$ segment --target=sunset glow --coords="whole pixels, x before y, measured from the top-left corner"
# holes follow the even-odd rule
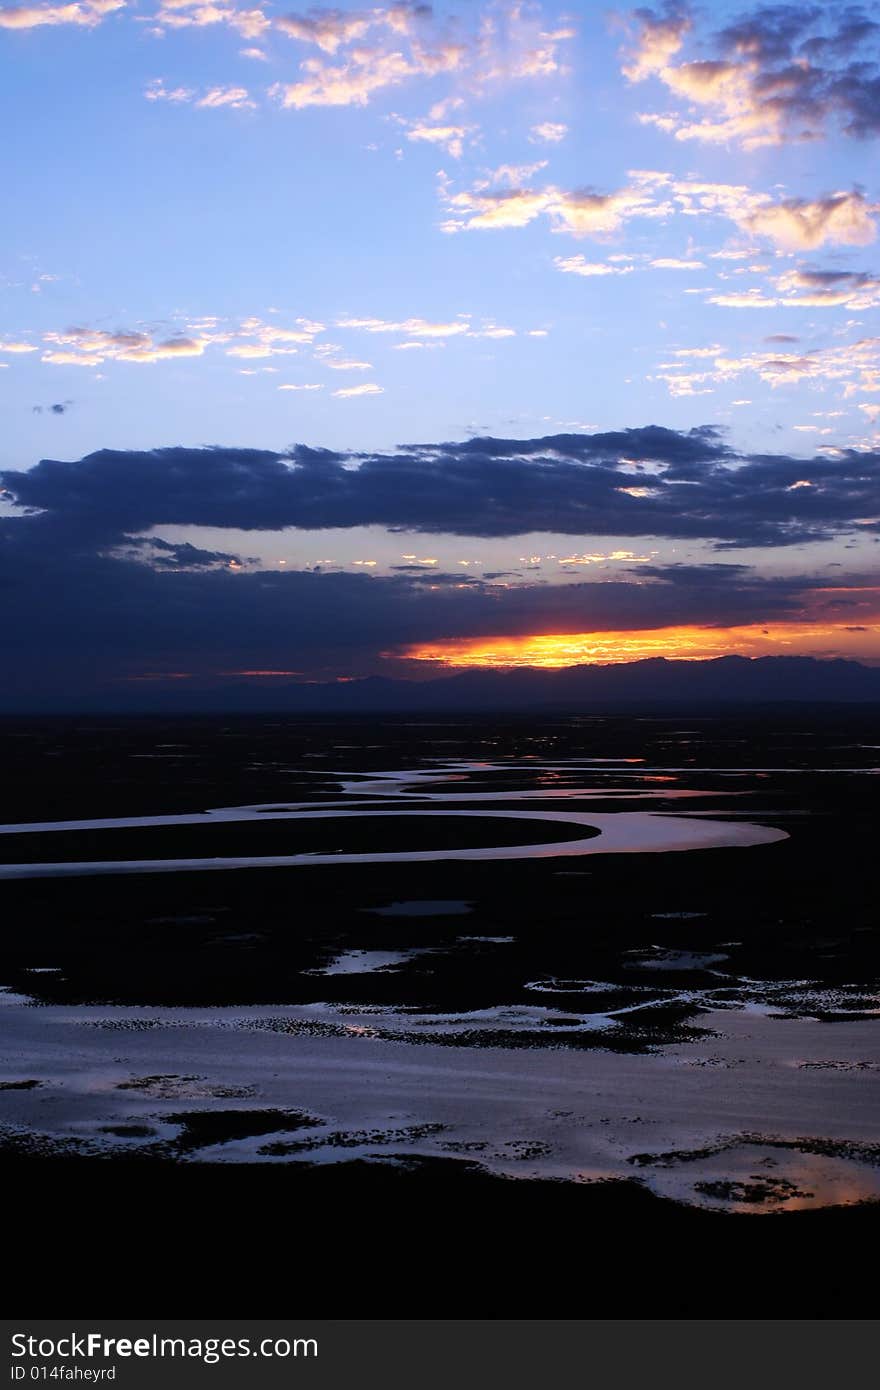
[[[584,664],[615,664],[659,656],[672,660],[704,660],[734,654],[752,657],[766,655],[810,655],[859,657],[864,660],[880,659],[880,624],[860,626],[793,624],[755,625],[724,629],[692,626],[670,627],[656,630],[542,634],[491,638],[456,638],[410,647],[405,654],[408,659],[458,668],[480,667],[489,668],[527,667],[560,668]]]

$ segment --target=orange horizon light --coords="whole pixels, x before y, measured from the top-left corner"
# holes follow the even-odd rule
[[[880,657],[880,623],[855,628],[846,624],[793,623],[757,624],[726,628],[713,628],[690,625],[643,630],[537,634],[514,636],[452,638],[412,645],[395,655],[406,659],[460,669],[471,667],[496,668],[527,667],[553,669],[586,664],[617,664],[660,656],[672,660],[708,660],[726,655],[783,655],[845,656],[877,661]]]

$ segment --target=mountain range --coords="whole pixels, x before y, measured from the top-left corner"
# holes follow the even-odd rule
[[[175,712],[284,713],[301,714],[438,713],[563,711],[569,713],[664,708],[699,710],[719,706],[793,703],[880,704],[880,669],[849,660],[791,656],[745,657],[735,655],[697,661],[656,658],[609,665],[583,665],[557,669],[525,668],[501,670],[474,669],[421,681],[377,677],[327,682],[276,684],[233,683],[215,688],[176,685],[173,690],[125,691],[99,697],[58,698],[57,712],[99,710]],[[30,711],[0,695],[0,708],[12,713],[38,712],[33,704]]]

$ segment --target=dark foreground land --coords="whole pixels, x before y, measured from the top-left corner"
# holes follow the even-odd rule
[[[8,1316],[203,1317],[859,1319],[876,1317],[876,1290],[866,1264],[880,1234],[880,1203],[750,1218],[670,1204],[632,1183],[585,1185],[493,1178],[468,1165],[428,1163],[403,1171],[361,1162],[325,1168],[197,1165],[31,1158],[6,1160],[0,1168],[7,1199]]]
[[[841,709],[701,717],[403,720],[236,719],[3,721],[2,824],[201,814],[219,807],[286,807],[290,817],[177,826],[97,827],[0,834],[0,1135],[9,1245],[15,1252],[16,1311],[350,1317],[871,1317],[874,1293],[859,1271],[880,1222],[880,937],[874,895],[880,715]],[[552,848],[592,832],[560,823],[490,819],[495,810],[686,818],[785,831],[789,838],[670,852],[596,852],[568,858]],[[3,878],[3,865],[288,854],[342,856],[336,864],[109,876]],[[541,847],[529,858],[350,863],[346,856],[519,845]],[[381,810],[382,816],[304,822],[296,808]],[[139,1269],[160,1266],[151,1309],[134,1299]],[[469,817],[426,818],[440,807]]]

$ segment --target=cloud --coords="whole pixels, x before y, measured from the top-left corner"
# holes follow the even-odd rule
[[[708,302],[721,307],[744,308],[761,308],[772,307],[779,303],[778,299],[754,288],[746,291],[735,291],[718,293],[709,296]]]
[[[267,322],[255,316],[227,323],[214,316],[182,320],[178,329],[165,337],[152,328],[141,327],[110,330],[79,325],[43,333],[41,361],[47,365],[92,368],[109,361],[143,364],[202,357],[211,349],[219,350],[231,359],[245,362],[292,356],[309,347],[325,368],[340,371],[367,371],[372,363],[362,359],[349,347],[315,340],[327,331],[324,324],[302,316],[287,322]],[[372,334],[389,334],[404,340],[394,347],[442,346],[449,338],[496,339],[515,338],[517,329],[488,319],[476,322],[466,313],[444,322],[415,317],[401,320],[388,320],[375,317],[347,317],[337,320],[336,327]],[[17,356],[40,350],[36,345],[12,339],[0,342],[0,355]]]
[[[104,358],[93,353],[85,352],[80,353],[64,351],[50,351],[42,354],[41,361],[47,364],[54,365],[86,367],[100,366],[103,362]]]
[[[229,357],[244,359],[296,354],[300,346],[312,345],[316,337],[325,331],[324,324],[298,317],[291,326],[264,322],[255,316],[225,328],[216,317],[208,317],[187,322],[176,332],[165,338],[145,328],[109,330],[80,326],[50,331],[43,335],[44,350],[40,361],[52,365],[93,367],[109,361],[147,364],[160,361],[202,357],[210,347],[223,347]],[[31,351],[30,345],[6,343],[5,350],[12,352]]]
[[[445,338],[466,334],[470,331],[468,322],[463,319],[446,322],[432,322],[417,317],[401,321],[389,321],[373,318],[360,318],[348,317],[337,320],[337,327],[362,330],[373,333],[394,333],[416,338]]]
[[[770,288],[753,288],[740,292],[722,292],[710,295],[707,302],[725,307],[746,308],[785,307],[806,308],[827,308],[844,307],[860,310],[870,309],[880,304],[880,278],[867,272],[824,270],[803,266],[786,272],[770,280]],[[776,341],[797,341],[784,335],[776,335]]]
[[[189,542],[170,542],[159,537],[127,538],[125,545],[113,553],[115,559],[128,555],[135,559],[145,561],[159,570],[169,569],[180,570],[203,570],[217,567],[238,566],[243,563],[240,557],[228,552],[212,551],[195,546]]]
[[[668,176],[657,175],[669,183],[673,199],[684,214],[689,216],[710,215],[726,217],[751,236],[763,236],[784,249],[811,249],[826,244],[864,245],[874,239],[877,230],[872,216],[877,210],[859,191],[841,192],[814,199],[790,198],[775,203],[769,195],[754,192],[745,186],[689,180],[673,180]]]
[[[51,332],[44,335],[44,340],[53,346],[42,355],[41,361],[55,365],[71,365],[89,367],[100,365],[108,358],[117,361],[135,363],[153,363],[162,360],[201,356],[211,340],[206,337],[193,337],[182,334],[157,342],[151,334],[139,331],[109,332],[84,328],[71,328],[64,332]]]
[[[300,110],[310,107],[365,106],[375,92],[420,75],[425,75],[425,69],[399,52],[383,52],[371,49],[355,51],[350,62],[339,66],[330,66],[316,59],[306,60],[301,66],[307,75],[303,80],[291,84],[277,83],[269,91],[283,108]],[[455,66],[454,56],[449,54],[449,66]]]
[[[859,190],[841,191],[812,199],[786,198],[774,202],[772,195],[741,185],[694,179],[679,179],[665,171],[629,170],[629,184],[609,194],[590,189],[563,190],[553,185],[539,188],[525,186],[525,177],[518,186],[491,186],[512,182],[506,175],[515,172],[525,176],[534,171],[503,166],[488,180],[476,181],[469,190],[454,191],[447,179],[440,180],[439,193],[450,214],[442,227],[446,232],[524,227],[545,216],[554,232],[602,238],[616,232],[633,217],[669,221],[673,216],[726,218],[752,238],[763,238],[784,250],[810,250],[826,245],[866,245],[876,237],[876,218],[880,205],[870,203]],[[698,268],[693,258],[687,263],[669,258],[665,268]],[[740,258],[754,253],[736,251],[714,254]]]
[[[880,338],[863,338],[851,343],[805,351],[756,351],[737,357],[726,356],[722,349],[715,354],[711,365],[698,372],[681,370],[676,363],[674,372],[659,370],[654,376],[665,383],[673,396],[686,396],[702,393],[716,385],[733,381],[745,374],[753,374],[772,387],[797,385],[804,382],[811,384],[840,384],[845,397],[880,390]],[[796,342],[787,335],[775,335],[767,341],[785,344]]]
[[[469,190],[454,192],[445,184],[441,185],[441,196],[450,212],[442,230],[450,232],[524,227],[541,217],[547,217],[554,232],[576,236],[604,237],[620,229],[625,222],[634,217],[663,217],[674,211],[670,203],[656,201],[654,181],[636,176],[631,184],[611,193],[601,193],[589,188],[567,191],[550,185],[542,189],[522,187],[490,188],[481,180]],[[506,173],[506,165],[495,174]]]
[[[691,623],[713,626],[826,619],[845,602],[850,625],[876,624],[877,590],[838,571],[834,583],[808,576],[768,578],[737,564],[661,566],[638,551],[585,548],[588,535],[706,537],[721,545],[785,545],[853,530],[880,531],[874,522],[880,454],[841,450],[834,456],[739,455],[709,426],[683,431],[647,427],[616,432],[407,446],[394,453],[341,453],[298,445],[285,453],[252,449],[106,450],[72,461],[44,460],[29,472],[6,471],[0,480],[22,512],[0,518],[0,581],[6,597],[3,638],[14,658],[5,666],[2,697],[7,707],[57,695],[59,669],[70,696],[114,688],[145,673],[188,670],[195,678],[235,670],[275,670],[337,675],[383,669],[381,653],[455,637],[657,629]],[[499,536],[550,531],[572,535],[574,548],[561,569],[575,572],[604,557],[617,559],[619,577],[551,584],[499,569],[484,576],[446,572],[411,544],[401,569],[384,578],[364,563],[355,573],[264,570],[228,549],[168,539],[160,533],[169,524],[277,532],[287,526],[313,530],[383,524],[402,532]]]
[[[293,39],[313,44],[326,53],[335,54],[339,47],[364,36],[375,21],[377,16],[360,13],[344,13],[337,10],[320,10],[314,9],[305,15],[285,15],[275,20],[275,27]]]
[[[665,72],[670,60],[680,51],[686,35],[693,25],[685,6],[670,4],[661,13],[642,8],[634,11],[632,17],[637,27],[637,37],[623,71],[630,82],[639,82],[650,76]]]
[[[880,277],[863,272],[833,271],[803,267],[784,273],[775,283],[783,305],[798,307],[846,307],[856,309],[866,309],[874,307],[880,302]]]
[[[383,394],[384,388],[374,383],[364,383],[359,385],[339,389],[333,392],[334,397],[343,398],[350,398]]]
[[[662,536],[711,540],[723,545],[780,546],[837,534],[876,512],[880,453],[842,450],[836,459],[737,454],[709,426],[681,432],[654,426],[608,433],[559,435],[535,439],[476,438],[462,443],[411,446],[391,454],[343,454],[298,445],[286,454],[240,449],[165,449],[146,453],[103,451],[72,462],[45,460],[27,472],[6,471],[0,479],[22,506],[42,510],[74,534],[118,536],[169,524],[273,530],[288,526],[312,529],[377,525],[427,534],[451,533],[466,536],[510,536],[542,531],[571,535]],[[377,393],[363,386],[343,389],[343,395]],[[799,479],[811,482],[811,488],[789,490]],[[745,370],[744,364],[722,360],[722,367]],[[778,359],[780,371],[792,366]]]
[[[162,79],[154,79],[145,87],[144,96],[151,101],[165,101],[175,104],[193,103],[199,109],[216,109],[226,107],[233,109],[256,109],[256,102],[250,99],[247,89],[234,86],[215,86],[199,97],[197,90],[183,87],[167,88]]]
[[[0,29],[25,30],[46,26],[70,25],[92,28],[100,24],[107,15],[125,8],[125,0],[81,0],[81,3],[53,5],[12,6],[0,9]]]
[[[586,278],[631,274],[635,267],[631,264],[614,264],[607,262],[587,262],[583,255],[579,254],[568,257],[555,257],[553,262],[555,267],[563,273],[574,274]]]
[[[157,78],[150,81],[144,91],[146,99],[153,102],[164,101],[180,104],[192,101],[196,95],[194,89],[182,87],[167,88],[162,78]]]
[[[871,243],[876,237],[876,225],[873,216],[877,211],[876,205],[869,204],[860,192],[839,193],[814,200],[795,198],[757,208],[740,219],[740,224],[753,233],[765,236],[781,247],[788,249],[813,249],[828,244],[855,245],[861,246]]]
[[[451,125],[432,125],[425,123],[417,123],[408,131],[406,137],[409,141],[430,143],[442,147],[452,158],[460,159],[463,153],[464,141],[472,127]]]
[[[249,99],[247,89],[240,87],[219,87],[214,87],[196,102],[197,107],[201,108],[214,109],[222,107],[230,107],[234,109],[255,109],[256,103]]]
[[[659,568],[640,564],[637,577],[556,585],[502,582],[511,572],[495,571],[485,580],[430,571],[379,576],[361,566],[355,573],[258,570],[226,552],[145,536],[111,553],[81,544],[74,552],[49,517],[1,519],[0,582],[12,597],[4,621],[4,639],[15,658],[6,665],[0,697],[6,708],[33,708],[43,702],[98,703],[125,701],[127,688],[142,703],[142,679],[149,674],[157,685],[170,671],[188,674],[195,686],[247,671],[289,672],[320,678],[389,669],[382,654],[457,637],[517,637],[542,632],[627,632],[697,623],[718,630],[754,622],[799,623],[807,612],[828,619],[844,601],[848,625],[868,626],[876,621],[876,598],[841,573],[833,585],[807,576],[766,580],[739,564]],[[132,622],[132,614],[148,615],[148,622]]]
[[[695,51],[706,53],[707,40],[699,35],[689,6],[669,4],[664,10],[637,9],[630,18],[633,35],[623,66],[624,75],[634,84],[656,78],[674,98],[684,99],[689,111],[649,112],[642,119],[682,141],[741,144],[746,149],[824,138],[832,126],[858,139],[880,132],[880,103],[877,96],[880,79],[880,25],[855,7],[787,4],[761,6],[724,27],[708,39],[709,56],[677,62],[688,40],[703,40]]]
[[[704,263],[698,260],[665,257],[652,259],[648,264],[653,268],[658,269],[681,270],[690,270],[705,269]]]
[[[239,10],[230,5],[209,0],[165,0],[153,20],[155,31],[161,34],[167,29],[200,28],[226,24],[246,39],[259,39],[271,28],[271,21],[261,9]]]
[[[564,71],[559,58],[559,46],[573,36],[572,29],[545,30],[536,12],[514,2],[482,14],[471,33],[455,22],[443,23],[426,4],[399,5],[363,11],[310,10],[307,14],[277,18],[274,27],[290,38],[315,47],[330,58],[306,57],[300,64],[300,80],[275,84],[270,93],[285,108],[366,106],[375,94],[415,80],[428,81],[443,75],[455,75],[464,87],[480,93],[492,84],[551,77]],[[451,134],[449,148],[462,137]],[[440,137],[415,137],[440,141]]]
[[[529,137],[530,143],[544,143],[553,144],[560,143],[567,136],[569,128],[566,124],[547,121],[531,127]]]
[[[295,326],[286,326],[266,323],[257,317],[248,317],[227,333],[213,335],[215,341],[226,341],[231,337],[246,340],[227,349],[228,355],[260,357],[276,355],[289,355],[296,352],[300,346],[310,346],[325,330],[324,325],[304,318],[295,319]]]

